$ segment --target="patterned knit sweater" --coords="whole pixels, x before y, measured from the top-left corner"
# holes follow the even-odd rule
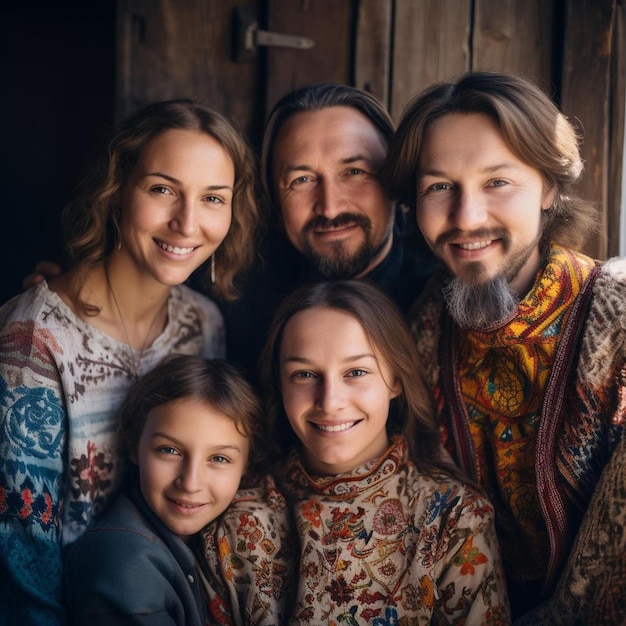
[[[121,459],[115,443],[116,412],[133,380],[134,362],[140,364],[140,373],[145,373],[170,353],[200,354],[208,358],[224,356],[223,319],[214,303],[184,286],[173,287],[168,304],[168,322],[163,332],[148,349],[131,357],[130,349],[79,318],[45,283],[41,283],[5,304],[0,310],[0,579],[0,623],[6,626],[16,624],[63,624],[61,547],[81,535],[92,517],[105,507],[118,487],[121,476]]]
[[[405,440],[399,436],[382,457],[347,474],[329,477],[310,476],[294,454],[284,472],[284,490],[294,516],[300,543],[299,584],[290,624],[341,624],[386,626],[408,624],[509,624],[508,606],[493,523],[493,508],[485,498],[472,489],[448,477],[431,477],[420,473],[408,458]]]
[[[413,311],[412,326],[422,360],[427,366],[441,418],[442,437],[458,463],[484,486],[496,510],[498,535],[512,599],[518,598],[520,608],[529,608],[542,594],[547,595],[556,583],[600,475],[622,435],[626,413],[626,259],[613,259],[596,269],[592,260],[578,253],[553,245],[547,263],[512,317],[489,329],[460,331],[446,313],[440,290],[446,274],[435,275]]]

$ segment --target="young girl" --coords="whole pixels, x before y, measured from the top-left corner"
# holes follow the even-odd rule
[[[201,266],[219,296],[233,297],[233,277],[249,264],[258,217],[254,196],[255,163],[243,139],[224,118],[203,106],[186,100],[149,105],[125,122],[89,173],[76,200],[69,205],[64,215],[70,261],[68,272],[48,283],[41,282],[0,308],[0,529],[0,623],[63,624],[61,547],[81,535],[93,516],[106,505],[118,487],[120,458],[116,445],[114,417],[129,386],[170,352],[220,358],[224,351],[223,320],[214,303],[181,284]]]
[[[155,625],[204,626],[206,617],[206,604],[190,544],[196,533],[228,507],[254,454],[262,450],[259,403],[249,384],[229,365],[221,360],[206,361],[199,357],[177,356],[156,367],[131,388],[119,414],[120,439],[134,465],[122,492],[108,510],[68,549],[65,565],[65,589],[70,622],[75,625],[146,624]]]
[[[283,441],[287,455],[280,472],[281,484],[294,515],[300,544],[299,583],[291,624],[324,624],[508,624],[508,605],[494,529],[493,508],[484,496],[463,482],[445,459],[410,335],[400,313],[382,293],[364,281],[337,281],[305,287],[286,299],[276,314],[263,360],[267,390],[272,401],[273,436]]]

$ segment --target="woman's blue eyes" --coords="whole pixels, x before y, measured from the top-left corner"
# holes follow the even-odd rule
[[[157,195],[174,195],[173,192],[166,186],[158,185],[150,188],[151,192]],[[214,195],[210,195],[203,198],[204,201],[210,204],[223,204],[224,202],[223,198]]]
[[[367,372],[365,370],[359,369],[354,369],[356,370],[352,370],[349,372],[349,376],[356,377],[358,377],[366,375]]]
[[[440,183],[435,183],[427,187],[427,191],[446,191],[454,189],[454,185],[450,183],[438,182]],[[489,182],[488,187],[502,187],[507,185],[509,183],[505,180],[501,179],[496,179]]]
[[[318,377],[315,373],[307,371],[300,371],[295,373],[291,376],[297,379],[310,379]],[[367,371],[363,369],[356,368],[349,371],[345,374],[348,377],[361,377],[366,375]]]
[[[168,446],[163,446],[157,449],[167,455],[174,455],[178,454],[178,452],[175,448]]]
[[[162,446],[158,448],[158,452],[160,452],[168,456],[181,456],[178,450],[173,447],[169,446]],[[215,455],[209,458],[211,462],[220,464],[231,463],[231,461],[229,458],[222,455]]]

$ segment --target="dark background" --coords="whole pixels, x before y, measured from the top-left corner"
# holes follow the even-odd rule
[[[0,182],[4,242],[0,249],[1,278],[0,283],[0,304],[21,291],[22,280],[38,260],[49,259],[60,261],[62,257],[60,213],[70,196],[85,163],[113,124],[115,83],[115,3],[111,0],[89,0],[85,2],[31,2],[0,10],[2,29],[0,56],[2,95],[0,107],[0,143],[1,147]]]

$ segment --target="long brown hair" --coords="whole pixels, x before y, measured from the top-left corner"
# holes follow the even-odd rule
[[[482,113],[495,121],[511,151],[522,161],[540,173],[547,187],[556,190],[553,206],[545,212],[540,249],[545,253],[550,241],[579,249],[588,235],[597,228],[597,212],[594,206],[576,196],[572,188],[582,175],[583,167],[578,144],[579,138],[574,127],[553,102],[533,81],[521,76],[488,72],[467,72],[452,82],[438,83],[427,88],[410,101],[406,107],[381,172],[381,178],[390,197],[408,205],[413,211],[416,206],[417,169],[424,136],[430,124],[450,113]]]
[[[195,130],[205,133],[218,141],[233,161],[235,173],[232,207],[232,221],[228,234],[215,252],[216,276],[212,289],[216,295],[230,300],[236,296],[234,278],[252,263],[260,216],[257,201],[257,166],[254,156],[243,137],[223,116],[201,104],[190,100],[171,100],[148,105],[131,116],[111,138],[106,149],[88,170],[73,201],[68,204],[63,213],[63,221],[69,265],[76,277],[71,290],[73,298],[79,292],[87,270],[107,258],[115,246],[120,209],[115,202],[118,193],[137,163],[145,146],[165,131],[172,129]]]
[[[424,375],[410,331],[399,309],[380,289],[364,280],[340,280],[306,285],[295,291],[282,302],[275,315],[261,359],[261,372],[268,405],[271,439],[280,445],[284,456],[298,441],[284,411],[280,394],[279,359],[283,333],[288,321],[299,312],[316,307],[335,309],[349,314],[360,323],[376,355],[385,362],[392,372],[401,390],[398,396],[391,400],[387,428],[390,437],[399,434],[405,435],[411,458],[419,469],[426,472],[440,470],[459,478],[463,478],[459,469],[443,460],[438,427],[430,394],[427,389]]]

